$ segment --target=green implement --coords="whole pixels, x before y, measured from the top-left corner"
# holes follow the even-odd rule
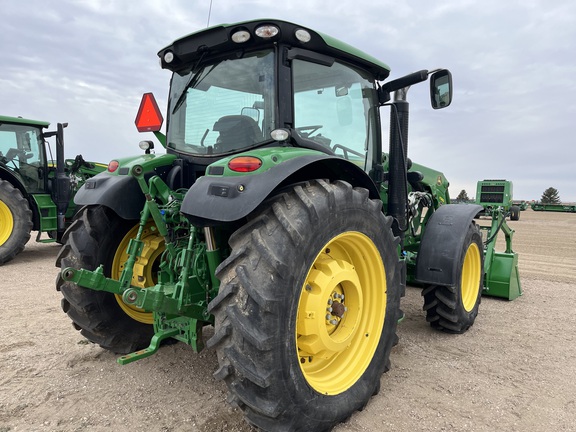
[[[506,211],[501,207],[492,210],[492,222],[490,227],[480,227],[486,235],[484,243],[485,247],[485,287],[483,293],[485,295],[504,298],[513,300],[523,294],[522,292],[518,268],[518,254],[512,250],[512,239],[514,232],[506,222]],[[500,230],[504,233],[505,239],[505,250],[502,252],[497,252],[495,248],[497,237]]]
[[[553,204],[533,203],[531,205],[532,210],[537,211],[563,212],[567,212],[576,213],[576,205]]]

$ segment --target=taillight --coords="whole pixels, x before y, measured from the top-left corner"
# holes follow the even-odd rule
[[[115,172],[118,168],[119,166],[119,162],[115,160],[111,160],[113,161],[110,161],[107,168],[109,172]]]
[[[228,166],[232,171],[239,172],[252,172],[258,169],[262,166],[262,161],[258,158],[250,156],[241,156],[233,159],[229,161]]]

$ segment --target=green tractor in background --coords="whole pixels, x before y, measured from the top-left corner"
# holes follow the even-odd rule
[[[67,231],[56,263],[62,269],[56,285],[63,295],[63,308],[85,338],[123,356],[117,359],[122,365],[154,354],[169,337],[188,344],[197,352],[204,348],[203,328],[213,326],[206,345],[216,350],[219,364],[214,376],[227,383],[231,401],[243,410],[247,422],[268,431],[328,430],[365,406],[380,387],[380,375],[389,369],[391,348],[397,342],[396,327],[403,314],[399,306],[407,281],[422,287],[427,320],[433,328],[451,333],[464,333],[475,322],[485,282],[484,262],[485,246],[475,220],[481,205],[451,205],[445,175],[408,159],[408,87],[429,80],[432,108],[441,109],[451,104],[452,82],[449,70],[420,71],[388,82],[389,66],[357,49],[311,29],[280,20],[257,20],[209,28],[183,37],[159,52],[162,67],[172,72],[165,136],[160,131],[163,120],[152,94],[145,94],[135,123],[140,131],[152,131],[167,150],[165,154],[154,154],[152,141],[141,141],[144,155],[110,161],[108,170],[86,181],[74,200],[82,208]],[[390,107],[389,151],[383,148],[380,107]]]
[[[56,131],[44,131],[50,123],[14,117],[0,116],[0,265],[9,261],[22,251],[29,239],[32,230],[38,231],[37,241],[46,242],[60,241],[63,234],[76,209],[73,200],[73,195],[87,179],[106,169],[105,165],[85,162],[80,154],[74,159],[64,159],[63,130],[68,124],[58,124]],[[51,150],[46,139],[56,136],[56,163],[52,159]],[[46,233],[50,237],[41,239],[42,233]]]

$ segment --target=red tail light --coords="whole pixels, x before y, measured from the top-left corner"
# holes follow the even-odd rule
[[[119,166],[119,162],[115,160],[111,160],[113,161],[110,161],[107,168],[109,172],[115,172],[118,168]]]
[[[228,167],[233,171],[238,172],[252,172],[258,169],[262,166],[262,161],[258,158],[250,156],[241,156],[233,159],[228,163]]]

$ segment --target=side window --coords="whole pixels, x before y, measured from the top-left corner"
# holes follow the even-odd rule
[[[297,132],[302,138],[311,139],[330,148],[337,155],[350,160],[365,169],[374,138],[371,129],[374,123],[371,119],[373,115],[373,84],[353,68],[336,62],[331,66],[325,66],[294,59],[293,70],[294,100],[294,125]]]
[[[0,130],[0,151],[2,159],[7,155],[10,149],[17,149],[16,132],[11,130]]]
[[[42,160],[42,151],[43,147],[41,141],[41,137],[37,129],[31,129],[23,133],[22,138],[22,147],[26,155],[27,163],[31,165],[39,165]]]
[[[44,163],[44,144],[42,140],[41,128],[29,125],[11,124],[0,124],[0,149],[1,155],[0,160],[7,168],[15,173],[24,184],[29,192],[43,192],[45,179],[40,169]]]
[[[20,164],[30,164],[39,165],[43,159],[43,147],[39,130],[27,126],[4,124],[0,126],[0,150],[2,157],[8,161],[12,161],[13,165],[20,169]]]

